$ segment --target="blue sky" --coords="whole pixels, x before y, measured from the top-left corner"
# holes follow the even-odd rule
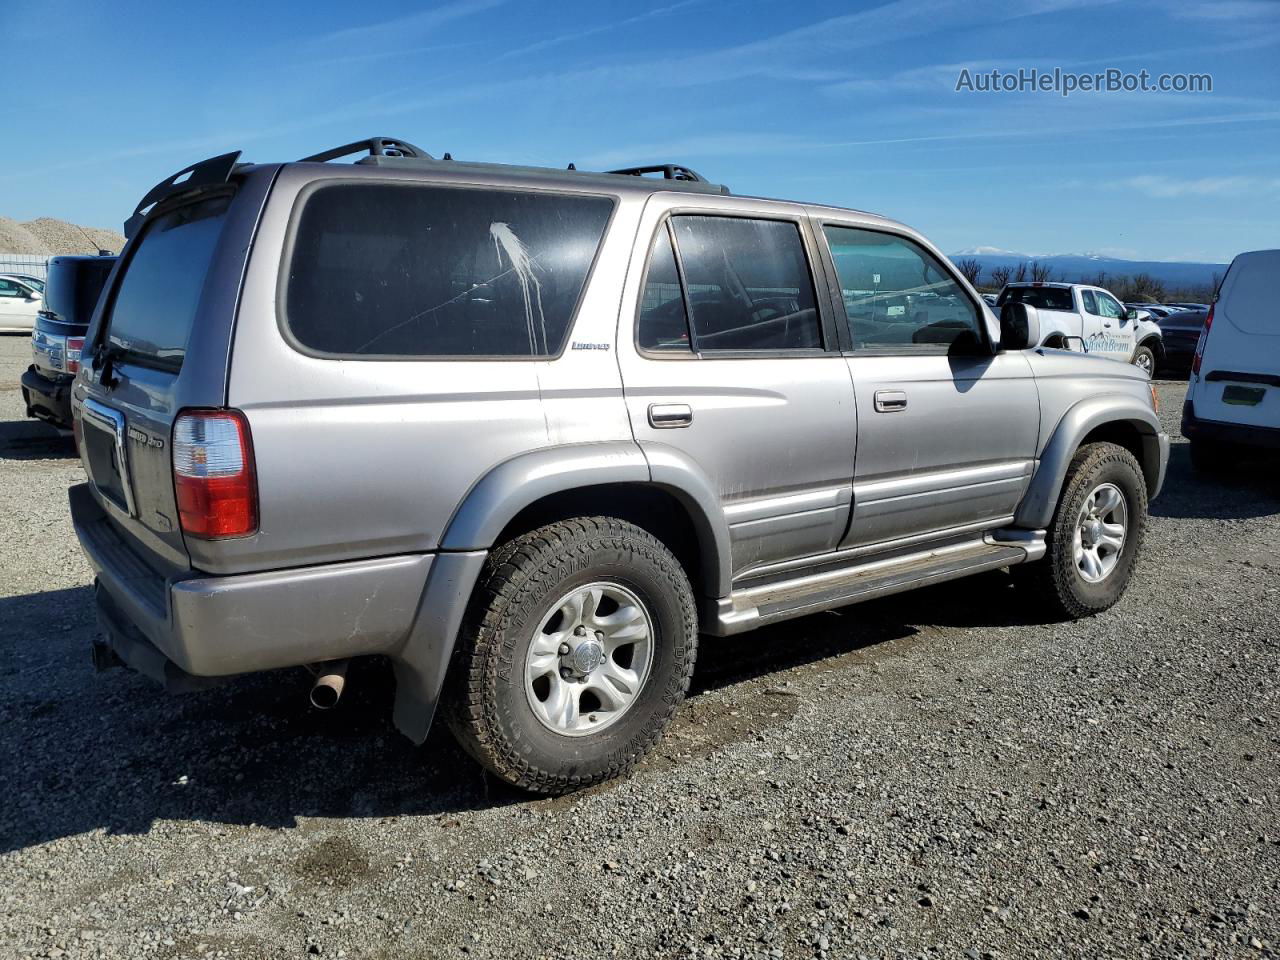
[[[441,4],[223,1],[198,14],[174,3],[2,0],[0,8],[10,120],[0,156],[0,214],[23,219],[44,215],[117,228],[150,185],[194,160],[240,147],[249,161],[287,160],[369,134],[402,136],[439,156],[593,168],[658,161],[683,162],[739,192],[826,202],[879,212],[912,224],[949,252],[987,245],[1034,254],[1095,252],[1133,258],[1228,261],[1238,251],[1280,245],[1280,0],[903,0],[861,3],[677,0],[533,3],[516,0],[458,0]],[[956,93],[959,69],[1100,71],[1110,66],[1133,71],[1211,73],[1213,93]]]

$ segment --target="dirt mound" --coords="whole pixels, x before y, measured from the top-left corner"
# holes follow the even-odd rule
[[[20,224],[52,254],[95,254],[102,248],[117,254],[126,242],[122,235],[110,230],[82,226],[52,218],[43,217]],[[41,252],[35,251],[13,250],[14,253]]]
[[[10,254],[48,255],[52,252],[44,242],[31,233],[26,226],[9,218],[0,216],[0,254]]]

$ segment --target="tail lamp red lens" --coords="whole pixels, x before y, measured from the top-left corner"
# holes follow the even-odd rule
[[[65,365],[66,372],[74,374],[79,371],[85,340],[82,336],[75,338],[66,338]]]
[[[243,414],[234,410],[183,411],[174,422],[172,449],[175,490],[181,527],[185,535],[207,539],[247,536],[256,532],[258,525],[258,503],[249,426]]]
[[[1192,372],[1196,375],[1200,374],[1203,356],[1214,317],[1214,305],[1210,305],[1203,327],[1198,340],[1192,363]]]

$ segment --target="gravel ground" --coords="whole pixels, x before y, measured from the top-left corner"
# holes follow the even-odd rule
[[[724,957],[1273,956],[1280,952],[1280,705],[1280,503],[1273,464],[1241,471],[1262,479],[1214,486],[1192,476],[1179,438],[1165,494],[1155,502],[1142,571],[1121,605],[1084,623],[1043,624],[1000,573],[797,621],[740,638],[703,641],[694,692],[666,741],[629,779],[565,798],[532,800],[485,779],[439,728],[416,750],[391,729],[386,665],[361,664],[339,709],[322,715],[305,706],[305,678],[288,672],[174,699],[125,671],[95,677],[87,660],[92,628],[90,578],[67,519],[64,488],[82,475],[66,441],[22,416],[16,388],[27,344],[0,337],[0,768],[7,774],[0,826],[0,957]],[[1184,385],[1161,383],[1167,427],[1175,435]]]

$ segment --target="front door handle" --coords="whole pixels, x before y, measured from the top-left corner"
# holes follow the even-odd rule
[[[693,421],[693,412],[690,405],[677,403],[655,403],[648,406],[648,420],[651,427],[659,429],[666,429],[686,427],[691,425]]]
[[[876,412],[895,412],[907,409],[907,396],[905,392],[894,390],[879,390],[874,395],[874,404]]]

